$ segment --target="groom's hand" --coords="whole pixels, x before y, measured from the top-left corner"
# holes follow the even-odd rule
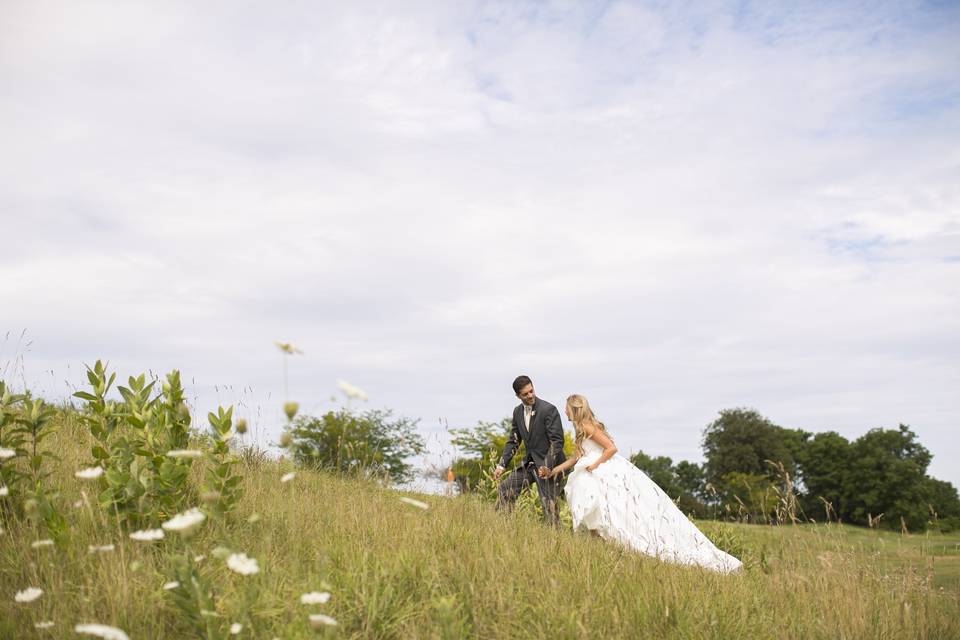
[[[497,466],[494,470],[493,474],[493,478],[496,482],[500,478],[504,471],[504,467],[497,465]]]

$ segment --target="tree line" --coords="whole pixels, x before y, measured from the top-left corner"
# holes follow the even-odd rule
[[[894,429],[873,428],[852,441],[834,431],[816,433],[779,426],[751,408],[724,409],[704,430],[701,442],[705,462],[674,461],[667,456],[652,456],[640,450],[629,457],[632,462],[650,476],[685,512],[700,518],[736,519],[749,522],[836,521],[911,531],[932,528],[948,531],[960,529],[960,498],[953,484],[930,477],[926,472],[933,456],[906,424]],[[470,491],[481,485],[486,468],[501,450],[510,428],[508,418],[500,423],[480,423],[475,428],[454,429],[452,442],[464,453],[452,466],[461,490]]]

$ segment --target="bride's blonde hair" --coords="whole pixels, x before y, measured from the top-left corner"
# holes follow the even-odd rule
[[[575,429],[575,448],[578,455],[583,456],[583,451],[582,444],[587,435],[581,426],[585,423],[591,423],[601,430],[606,433],[607,431],[604,424],[595,416],[587,400],[584,396],[577,394],[573,394],[567,398],[566,405],[570,412]]]

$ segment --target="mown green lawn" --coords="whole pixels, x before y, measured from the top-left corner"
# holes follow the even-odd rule
[[[785,546],[792,546],[826,550],[835,546],[846,548],[850,552],[862,557],[864,561],[883,570],[911,569],[930,577],[935,587],[960,593],[960,532],[945,534],[934,531],[904,534],[886,530],[877,530],[842,524],[804,524],[772,527],[763,525],[747,525],[727,523],[723,525],[741,533],[747,545],[758,552],[763,549],[772,550]],[[709,529],[714,523],[701,521],[702,528]]]

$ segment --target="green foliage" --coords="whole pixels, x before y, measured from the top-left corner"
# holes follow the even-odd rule
[[[449,430],[452,435],[451,444],[466,455],[455,460],[452,465],[456,480],[462,492],[473,492],[490,493],[486,491],[481,491],[481,483],[493,481],[489,474],[497,464],[512,427],[512,421],[508,416],[498,423],[481,421],[473,428],[456,428]],[[517,455],[522,459],[525,454],[525,445],[521,442]],[[495,485],[492,499],[496,498]]]
[[[898,430],[872,429],[852,443],[847,477],[844,486],[844,500],[848,519],[858,523],[866,522],[868,515],[876,516],[883,513],[888,526],[900,527],[901,517],[909,529],[924,528],[929,517],[927,477],[925,473],[932,457],[927,449],[920,444],[915,435],[907,426],[901,424]]]
[[[49,489],[47,480],[53,473],[52,466],[61,459],[51,450],[42,447],[43,442],[55,433],[54,420],[58,411],[40,399],[32,399],[29,394],[15,395],[9,392],[4,383],[0,380],[0,446],[16,454],[0,462],[0,486],[4,486],[10,494],[10,500],[3,500],[3,511],[12,516],[26,515],[33,523],[38,533],[53,539],[57,544],[64,545],[69,537],[65,519],[56,507],[57,493]]]
[[[492,479],[491,472],[500,462],[500,457],[512,428],[512,420],[508,416],[498,423],[481,421],[475,427],[451,429],[451,444],[465,454],[453,462],[452,467],[461,492],[476,492],[496,500],[496,484]],[[574,439],[572,434],[566,433],[564,440],[564,453],[569,458],[573,453]],[[521,460],[526,456],[525,446],[522,441],[513,458]],[[492,483],[493,493],[488,489]]]
[[[70,544],[31,550],[38,533],[29,521],[4,519],[0,547],[0,582],[8,590],[0,602],[0,638],[36,637],[35,622],[52,619],[63,634],[79,621],[116,625],[135,638],[229,638],[231,623],[244,623],[239,638],[317,638],[306,617],[310,613],[327,613],[339,622],[327,636],[395,638],[517,637],[530,632],[529,620],[550,620],[550,632],[559,637],[631,638],[640,635],[661,638],[737,638],[772,629],[789,638],[950,638],[960,633],[956,607],[958,536],[908,535],[833,524],[760,527],[718,522],[696,523],[718,546],[744,560],[746,572],[722,576],[695,568],[657,561],[609,542],[542,525],[536,517],[525,517],[522,497],[518,517],[505,518],[475,495],[428,498],[428,510],[412,508],[384,485],[303,469],[292,483],[276,482],[284,464],[269,460],[244,469],[243,491],[234,514],[260,514],[256,525],[246,518],[198,529],[188,540],[170,532],[162,542],[132,542],[113,515],[96,504],[63,511],[71,535]],[[97,440],[70,410],[54,413],[43,446],[56,451],[63,461],[44,460],[45,488],[70,503],[89,487],[73,476]],[[239,575],[225,566],[227,535],[232,547],[260,560],[258,575]],[[317,589],[333,593],[329,603],[309,608],[299,602],[300,594]],[[43,597],[32,604],[15,603],[13,593],[31,586],[43,589]],[[206,477],[190,473],[186,495],[200,493]],[[546,550],[551,560],[545,567],[530,563],[530,549]],[[114,553],[87,554],[87,545],[116,544]],[[227,409],[213,413],[223,433]],[[200,443],[210,459],[213,442]],[[165,591],[163,584],[173,579],[180,584]],[[524,494],[535,505],[535,492]]]
[[[411,456],[422,453],[425,449],[424,441],[416,430],[417,421],[402,417],[393,419],[391,411],[371,410],[357,415],[343,408],[318,417],[302,416],[293,421],[290,433],[290,449],[296,463],[308,467],[333,470],[342,473],[384,474],[396,482],[408,481],[413,475],[413,468],[406,460]]]
[[[802,500],[806,513],[811,514],[824,512],[826,520],[836,518],[838,513],[846,515],[849,511],[846,494],[851,456],[851,444],[836,432],[829,431],[815,434],[808,442],[800,459],[805,495]],[[828,500],[825,505],[821,498]],[[832,508],[832,513],[826,511]]]
[[[719,494],[726,512],[736,516],[738,520],[749,522],[770,522],[777,505],[777,495],[774,482],[767,475],[753,474],[737,472],[729,472],[722,477],[720,485],[722,489]]]
[[[23,430],[16,428],[15,422],[20,412],[20,404],[24,400],[24,396],[11,393],[4,382],[0,380],[0,448],[13,452],[14,456],[7,458],[0,458],[0,487],[5,487],[11,495],[16,495],[24,475],[17,467],[17,459],[26,455],[26,451],[23,447],[25,440]],[[0,501],[0,507],[9,510],[9,501]]]
[[[224,516],[235,508],[240,498],[243,477],[232,471],[238,460],[231,454],[228,442],[231,438],[232,414],[233,408],[224,409],[220,406],[217,413],[209,413],[208,417],[212,432],[212,449],[209,455],[209,465],[206,472],[206,481],[204,489],[204,500],[216,515]]]
[[[181,552],[170,557],[170,570],[174,580],[179,584],[166,592],[181,615],[181,619],[191,627],[196,636],[208,640],[223,640],[229,636],[221,629],[220,616],[216,614],[216,604],[212,587],[201,571],[197,563],[189,553]]]
[[[783,464],[786,472],[795,477],[797,471],[797,458],[810,434],[802,431],[785,429],[776,425],[752,409],[738,408],[720,411],[720,416],[705,428],[702,445],[706,461],[706,480],[721,490],[726,475],[732,472],[761,476],[776,477],[768,461]]]
[[[917,530],[929,526],[944,526],[937,521],[960,517],[960,499],[954,486],[925,475],[932,456],[905,424],[896,429],[874,429],[852,442],[833,431],[814,434],[779,427],[751,409],[722,410],[719,418],[707,427],[703,440],[707,486],[715,491],[715,497],[700,495],[709,501],[718,501],[724,513],[753,521],[782,521],[787,513],[792,521],[797,513],[856,523]],[[678,473],[654,459],[646,463],[671,487]]]
[[[100,504],[119,516],[131,527],[154,526],[177,511],[194,495],[187,489],[190,459],[175,459],[166,455],[172,450],[187,448],[189,444],[191,417],[184,400],[185,395],[178,370],[167,374],[161,393],[154,393],[156,380],[147,382],[143,374],[128,379],[128,386],[116,387],[124,402],[119,403],[106,398],[116,378],[99,359],[93,367],[86,368],[91,391],[77,391],[74,396],[85,401],[86,409],[81,418],[96,441],[91,450],[94,465],[102,466],[106,471],[98,482]]]
[[[667,495],[674,499],[680,509],[686,513],[702,517],[708,513],[708,507],[701,498],[703,491],[704,475],[702,467],[688,461],[681,461],[674,465],[671,458],[664,456],[651,457],[642,451],[638,451],[628,458],[632,463],[647,474]]]

